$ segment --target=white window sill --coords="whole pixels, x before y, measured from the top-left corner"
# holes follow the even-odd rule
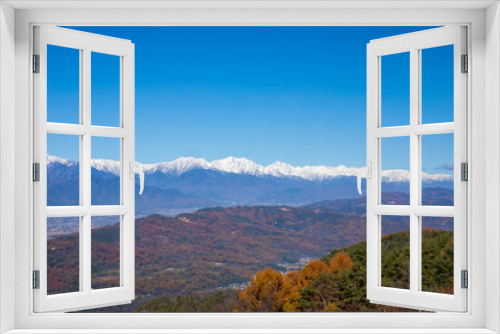
[[[123,330],[116,329],[108,330],[94,330],[72,329],[56,329],[52,330],[48,329],[41,330],[31,329],[20,329],[6,332],[5,334],[98,334],[189,334],[342,334],[396,334],[453,334],[479,334],[496,333],[486,329],[310,329],[238,329],[209,329],[205,330],[195,329],[157,329],[141,330],[137,329]]]

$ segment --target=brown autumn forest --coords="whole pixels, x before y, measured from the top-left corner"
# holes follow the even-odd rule
[[[136,298],[132,304],[92,311],[163,312],[221,312],[244,311],[258,312],[291,311],[399,311],[404,310],[371,304],[364,298],[366,291],[366,254],[364,241],[366,237],[365,204],[364,199],[323,202],[303,207],[268,206],[209,208],[171,218],[155,215],[136,220]],[[424,242],[430,246],[423,264],[429,275],[424,275],[424,286],[431,291],[450,293],[453,253],[452,220],[435,219],[428,222]],[[48,239],[48,293],[62,293],[78,290],[78,234],[72,234]],[[409,235],[407,223],[403,217],[391,217],[383,220],[385,259],[383,285],[407,288]],[[118,224],[92,229],[92,288],[103,288],[119,285],[119,229]],[[390,195],[395,202],[405,194],[394,193]]]

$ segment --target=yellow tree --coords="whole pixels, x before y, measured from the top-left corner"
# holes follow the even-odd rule
[[[330,259],[330,268],[332,272],[337,273],[342,270],[351,269],[353,265],[353,262],[351,258],[347,253],[343,252],[338,252],[335,256]]]
[[[284,275],[284,281],[283,302],[284,300],[283,309],[286,312],[294,312],[299,311],[300,305],[299,301],[300,295],[300,289],[303,288],[299,284],[300,273],[295,270],[289,272]]]
[[[234,311],[245,312],[276,312],[283,311],[284,280],[281,273],[271,268],[267,268],[255,274],[255,277],[252,277],[250,283],[244,290],[239,292],[239,302]]]
[[[329,266],[322,261],[318,260],[314,260],[310,262],[300,270],[298,279],[297,280],[300,288],[304,288],[309,286],[311,281],[322,273],[330,271]]]

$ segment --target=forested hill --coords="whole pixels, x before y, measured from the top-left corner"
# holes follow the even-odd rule
[[[294,270],[284,274],[272,268],[266,268],[250,278],[250,284],[242,290],[222,290],[206,296],[193,295],[179,296],[174,298],[166,297],[155,299],[138,308],[138,312],[291,312],[400,312],[417,311],[407,309],[371,304],[366,298],[366,242],[362,242],[340,249],[336,249],[319,259],[311,261],[299,271]],[[453,294],[453,232],[428,229],[423,232],[423,252],[422,256],[423,266],[423,291]],[[392,287],[409,288],[408,282],[409,272],[408,262],[409,242],[409,234],[405,231],[390,234],[383,239],[382,251],[383,285]]]
[[[332,249],[338,249],[366,240],[366,220],[362,201],[357,199],[305,207],[274,206],[222,207],[208,208],[170,218],[158,214],[136,220],[136,299],[132,305],[124,306],[123,310],[133,310],[148,300],[164,296],[208,295],[217,290],[244,286],[256,272],[269,268],[282,272],[300,270],[310,259],[319,258]],[[54,237],[48,240],[48,290],[50,294],[77,291],[79,284],[79,252],[78,233]],[[120,238],[119,224],[92,229],[92,287],[97,289],[119,285],[119,242]],[[404,217],[388,216],[383,219],[383,233],[387,234],[407,230],[409,225]],[[423,226],[445,230],[453,230],[453,220],[448,218],[437,219],[433,218]]]

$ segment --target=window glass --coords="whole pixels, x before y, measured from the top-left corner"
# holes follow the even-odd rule
[[[47,206],[76,206],[80,205],[80,172],[79,157],[80,137],[75,135],[51,134],[47,134]]]
[[[53,217],[47,219],[47,295],[75,292],[79,291],[80,259],[80,240],[79,235],[80,217]]]
[[[383,205],[409,205],[410,179],[409,171],[410,157],[410,142],[409,137],[390,137],[381,139],[381,196]]]
[[[454,240],[453,236],[454,228],[454,219],[447,217],[421,217],[422,235],[422,247],[421,262],[422,272],[422,291],[449,294],[454,294],[453,275],[454,277]]]
[[[377,305],[366,300],[366,198],[356,192],[356,169],[366,163],[366,45],[370,40],[430,28],[400,27],[82,27],[76,29],[133,40],[136,45],[136,156],[146,175],[144,195],[135,197],[135,298],[131,304],[94,310],[101,312],[324,312],[410,311],[406,309]],[[97,216],[95,211],[92,218],[92,287],[98,295],[108,288],[117,288],[124,273],[121,252],[125,216]],[[121,175],[126,162],[120,160],[126,139],[92,136],[91,141],[92,174],[91,190],[93,210],[109,210],[96,205],[117,205],[121,203],[120,187],[130,175]],[[382,57],[381,122],[382,127],[408,126],[410,118],[409,56],[409,52]],[[92,57],[92,126],[120,126],[120,58],[93,52]],[[409,289],[409,216],[381,216],[382,269],[380,280],[384,287]],[[381,138],[381,205],[409,205],[410,137]],[[151,54],[166,56],[162,66],[151,60]],[[350,49],[350,57],[340,56],[339,49]],[[427,188],[443,188],[441,180]],[[428,199],[430,204],[437,200],[434,191]],[[422,155],[434,154],[432,146]],[[163,42],[151,44],[151,36]],[[442,288],[431,284],[429,289]]]
[[[410,52],[381,56],[381,126],[384,127],[410,125]]]
[[[410,217],[406,216],[381,216],[381,233],[382,237],[381,246],[381,286],[403,289],[410,289]]]
[[[93,216],[91,220],[92,226],[92,269],[92,289],[100,289],[120,286],[120,229],[121,225],[120,220],[121,216]]]
[[[454,134],[435,134],[433,135],[425,135],[421,136],[422,180],[422,205],[443,206],[454,206]]]
[[[91,57],[92,65],[92,90],[91,88],[92,104],[91,121],[92,125],[118,127],[120,127],[120,64],[120,57],[118,56],[92,52]]]
[[[433,123],[450,122],[454,122],[454,74],[453,70],[454,62],[454,45],[450,45],[426,49],[421,50],[421,119],[423,124]]]
[[[47,122],[64,123],[79,124],[80,120],[80,50],[51,45],[47,45]]]
[[[97,137],[95,136],[91,138],[92,146],[92,161],[91,178],[92,176],[91,193],[92,197],[91,201],[92,205],[120,205],[121,201],[120,188],[121,190],[121,165],[120,161],[121,143],[121,138]]]

